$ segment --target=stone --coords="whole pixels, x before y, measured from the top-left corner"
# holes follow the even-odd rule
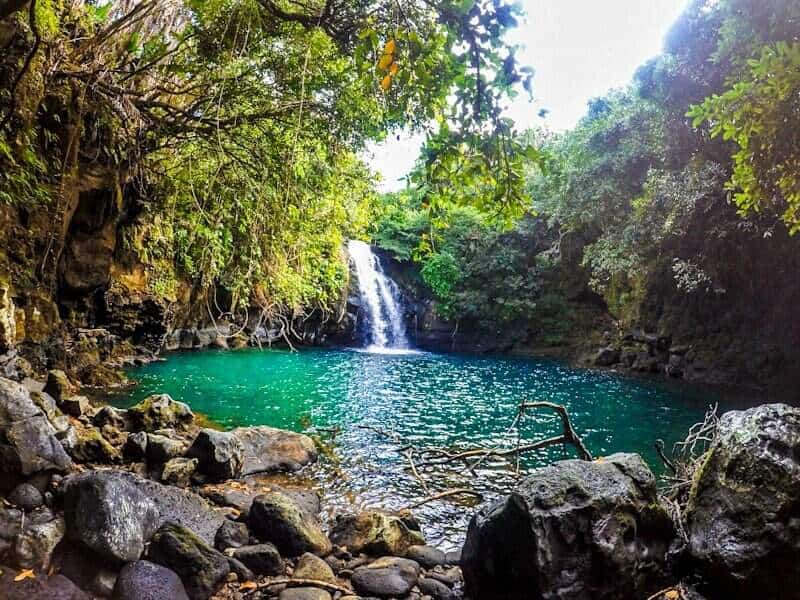
[[[416,545],[408,548],[405,554],[405,557],[415,561],[425,568],[429,569],[446,564],[447,560],[445,553],[438,549],[430,546],[422,545]]]
[[[162,435],[147,433],[146,458],[149,464],[162,464],[174,458],[182,457],[186,449],[182,442]]]
[[[55,369],[48,372],[47,379],[43,392],[49,394],[58,403],[70,396],[74,395],[77,389],[71,382],[65,372],[62,370]]]
[[[212,548],[187,528],[175,523],[164,523],[152,538],[148,550],[148,560],[168,568],[176,573],[184,585],[187,595],[193,600],[207,600],[224,583],[231,569],[227,558],[218,551]]]
[[[63,473],[72,467],[72,462],[57,439],[55,430],[40,407],[34,403],[28,391],[21,385],[8,379],[0,378],[0,489],[8,489],[14,486],[22,476],[29,476],[40,471],[51,470]]]
[[[39,571],[47,571],[50,566],[55,549],[64,537],[65,529],[65,522],[63,518],[55,515],[47,508],[41,508],[26,516],[23,527],[14,541],[14,555],[16,564],[21,568],[32,569]]]
[[[16,344],[16,339],[17,335],[15,313],[16,312],[10,288],[5,282],[0,283],[0,355],[11,351]]]
[[[127,461],[134,462],[139,462],[145,460],[148,437],[145,432],[136,432],[128,435],[122,449],[123,456]]]
[[[435,579],[434,578],[420,578],[417,584],[421,592],[431,597],[435,600],[455,600],[456,597],[454,592],[447,585]]]
[[[90,406],[89,400],[86,396],[74,395],[62,399],[58,404],[59,409],[64,413],[70,416],[77,418],[89,412]]]
[[[246,566],[239,560],[227,555],[231,572],[236,575],[238,581],[253,581],[256,579],[256,575]],[[230,580],[230,573],[229,578]]]
[[[294,557],[309,552],[319,555],[327,555],[331,550],[331,543],[323,532],[315,517],[302,510],[290,497],[279,492],[271,492],[256,497],[253,501],[248,517],[248,524],[252,532],[261,539],[273,543],[283,556]]]
[[[327,591],[312,587],[298,587],[296,588],[289,588],[282,591],[278,597],[278,600],[331,600],[331,595]]]
[[[461,561],[467,596],[484,600],[538,599],[543,598],[621,600],[646,598],[663,587],[670,577],[667,556],[675,536],[673,523],[658,500],[655,478],[643,460],[637,454],[614,454],[594,461],[566,460],[536,470],[519,485],[518,491],[479,510],[470,521]]]
[[[779,598],[800,599],[800,586],[787,584],[787,574],[796,573],[800,559],[800,409],[782,404],[768,404],[742,411],[728,411],[720,419],[715,440],[695,474],[685,514],[690,553],[708,588],[700,592],[713,592],[713,596],[742,599]]]
[[[232,482],[226,482],[206,485],[200,489],[199,493],[213,502],[222,506],[229,506],[239,511],[244,521],[248,514],[254,498],[269,491],[278,491],[289,497],[303,510],[312,515],[319,515],[321,508],[321,504],[319,494],[313,490],[301,488],[293,488],[276,485],[273,481],[273,476],[265,474],[257,474]]]
[[[151,499],[144,494],[126,474],[112,471],[96,471],[83,473],[66,479],[64,485],[64,511],[66,522],[67,537],[86,546],[99,554],[124,562],[136,561],[141,556],[145,545],[155,531],[160,517],[158,509]]]
[[[410,547],[425,544],[425,540],[420,532],[410,528],[405,520],[395,515],[391,515],[377,511],[367,511],[357,514],[343,514],[337,515],[332,526],[330,534],[331,541],[338,546],[343,546],[353,553],[364,552],[375,556],[386,555],[403,556]]]
[[[233,550],[232,557],[240,561],[257,575],[275,576],[284,574],[285,570],[282,558],[276,547],[270,543],[264,543],[262,544],[243,546]]]
[[[248,545],[250,536],[249,531],[244,523],[237,522],[226,519],[220,526],[215,535],[214,541],[214,545],[219,551],[224,551],[228,548],[237,548]]]
[[[116,408],[109,405],[100,407],[92,417],[92,421],[95,426],[102,429],[104,427],[112,427],[119,430],[127,430],[129,426],[128,410]]]
[[[318,454],[315,444],[311,438],[302,434],[264,426],[236,428],[230,432],[238,441],[243,451],[242,475],[286,471],[291,472],[296,471],[306,465],[316,461]]]
[[[242,474],[243,460],[243,448],[236,435],[230,432],[222,432],[209,429],[203,429],[199,433],[188,450],[187,456],[198,459],[200,471],[217,481],[237,478]]]
[[[393,557],[382,557],[368,565],[357,568],[351,578],[351,582],[356,591],[363,596],[376,596],[382,598],[404,596],[409,593],[417,583],[421,569],[417,563],[408,559]]]
[[[8,495],[7,500],[13,505],[27,512],[33,511],[34,509],[38,508],[44,504],[44,498],[39,489],[29,483],[24,483],[19,485]]]
[[[71,581],[62,575],[46,575],[40,574],[35,578],[27,578],[18,582],[13,580],[19,573],[15,570],[3,566],[0,570],[0,591],[4,600],[91,600],[90,596],[84,592]]]
[[[73,418],[66,434],[61,436],[61,443],[64,448],[74,460],[85,463],[94,463],[107,464],[119,462],[121,458],[120,452],[104,437],[98,429]]]
[[[139,560],[125,565],[120,572],[113,590],[112,600],[190,600],[183,584],[175,572],[163,566],[144,560]]]
[[[181,487],[185,487],[189,486],[191,479],[197,468],[198,463],[197,459],[179,458],[173,458],[165,463],[161,475],[161,480],[167,484]]]
[[[153,432],[159,429],[172,428],[180,429],[188,427],[194,422],[194,415],[186,403],[174,401],[168,394],[157,394],[149,396],[133,407],[128,410],[132,429],[139,431]]]
[[[336,583],[336,577],[331,567],[326,561],[311,553],[305,553],[299,559],[293,573],[292,577],[298,579],[306,579]]]
[[[594,357],[594,364],[597,366],[606,367],[611,366],[620,362],[620,351],[612,347],[608,346],[600,349]]]
[[[450,551],[446,553],[446,564],[451,565],[459,565],[461,561],[461,553],[462,555],[461,549]]]

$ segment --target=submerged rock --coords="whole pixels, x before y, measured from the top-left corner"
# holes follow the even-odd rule
[[[420,568],[416,562],[408,559],[393,557],[383,557],[365,566],[357,568],[354,572],[351,579],[352,585],[359,594],[364,596],[393,597],[404,596],[409,593],[419,580]]]
[[[397,516],[388,514],[378,511],[366,511],[358,514],[337,515],[333,524],[330,535],[332,542],[337,545],[346,547],[349,551],[354,553],[363,552],[374,555],[405,555],[409,547],[424,545],[426,541],[420,532],[410,528],[405,520]]]
[[[188,529],[175,523],[165,523],[153,536],[148,551],[148,560],[171,569],[179,576],[191,600],[205,600],[215,593],[230,572],[229,562],[225,556],[208,545]]]
[[[616,454],[595,461],[567,460],[536,470],[520,484],[519,491],[479,511],[470,523],[461,561],[468,596],[483,600],[554,599],[617,600],[645,598],[662,587],[668,576],[667,554],[674,537],[673,523],[658,502],[655,479],[641,458],[634,454]]]
[[[248,524],[251,530],[259,539],[273,543],[283,556],[294,557],[309,551],[320,556],[331,552],[331,543],[323,532],[316,518],[304,511],[288,496],[279,492],[272,492],[257,497],[253,500],[248,519]]]
[[[139,560],[125,565],[119,574],[112,595],[112,600],[190,600],[183,584],[175,572],[167,568],[145,560]]]
[[[786,585],[800,583],[797,575],[800,562],[800,409],[781,404],[770,404],[743,411],[731,411],[721,416],[716,439],[695,475],[686,514],[690,551],[708,584],[708,589],[721,597],[745,599],[777,598],[800,599],[800,585]]]

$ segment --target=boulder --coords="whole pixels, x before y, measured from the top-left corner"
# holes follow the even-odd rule
[[[331,529],[330,536],[332,542],[337,545],[346,547],[350,552],[356,553],[363,552],[377,556],[384,555],[403,556],[411,546],[425,545],[425,540],[420,532],[410,528],[406,522],[398,516],[392,515],[377,511],[367,511],[357,514],[343,514],[337,515]]]
[[[420,572],[420,566],[415,562],[408,559],[393,557],[383,557],[365,566],[360,567],[355,570],[351,578],[351,582],[356,591],[363,596],[376,596],[381,598],[396,597],[402,597],[409,593],[417,583]],[[527,597],[523,595],[517,598]]]
[[[77,395],[73,395],[62,399],[57,403],[60,410],[67,415],[77,418],[88,413],[91,406],[89,400],[86,396]]]
[[[331,600],[331,595],[327,591],[312,587],[299,587],[295,588],[289,588],[282,591],[281,592],[277,600]]]
[[[145,544],[157,528],[160,516],[156,504],[136,486],[132,475],[111,471],[94,471],[67,478],[64,484],[64,510],[68,538],[80,543],[100,554],[122,562],[136,561],[141,556]]]
[[[119,462],[121,457],[120,453],[101,433],[98,429],[81,421],[73,419],[66,433],[60,436],[61,444],[73,459],[80,462],[107,464]]]
[[[44,504],[44,498],[39,489],[29,483],[23,483],[14,488],[7,498],[9,503],[27,512],[30,512],[40,507]]]
[[[147,443],[148,439],[146,432],[136,432],[128,435],[122,449],[123,457],[127,460],[133,462],[139,462],[144,460],[146,456]]]
[[[285,568],[281,557],[276,547],[270,543],[244,546],[234,549],[232,553],[232,557],[240,561],[249,569],[257,575],[262,575],[271,576],[284,574]]]
[[[25,516],[24,525],[14,541],[14,556],[16,564],[21,568],[32,569],[39,571],[47,571],[51,563],[54,551],[63,538],[65,531],[65,523],[63,518],[55,515],[47,508],[41,508]]]
[[[166,462],[163,467],[161,475],[161,480],[167,484],[182,487],[187,487],[190,483],[193,476],[197,468],[198,463],[197,459],[179,458],[173,458]]]
[[[207,485],[200,489],[199,493],[214,503],[224,506],[229,506],[240,512],[243,519],[246,519],[254,498],[269,491],[278,491],[289,497],[303,510],[312,515],[319,515],[321,508],[320,496],[316,491],[302,488],[293,488],[275,485],[273,476],[265,474],[256,474],[234,482],[229,481],[221,483]]]
[[[244,450],[236,435],[231,432],[222,432],[209,429],[203,429],[198,434],[187,452],[188,457],[196,458],[199,462],[199,471],[218,481],[238,478],[242,473]]]
[[[139,560],[125,565],[118,575],[112,596],[112,600],[190,600],[183,584],[175,572],[167,568],[145,560]]]
[[[194,422],[194,416],[187,404],[173,400],[168,394],[158,394],[149,396],[127,411],[133,430],[152,432],[160,429],[173,428],[186,428]]]
[[[417,585],[422,593],[433,598],[435,600],[456,600],[456,595],[448,586],[434,578],[428,578],[426,577],[419,580]]]
[[[21,385],[8,379],[0,378],[0,489],[13,487],[21,476],[29,476],[40,471],[49,470],[63,472],[71,468],[72,462],[57,439],[55,430],[40,407],[34,403],[28,391]]]
[[[316,461],[318,455],[316,447],[312,439],[305,435],[289,431],[264,426],[238,428],[229,432],[238,440],[243,452],[243,462],[241,475],[249,475],[258,473],[286,471],[293,472],[312,462]]]
[[[305,553],[299,559],[293,573],[292,577],[296,579],[304,579],[336,583],[336,576],[328,563],[315,555],[310,553]]]
[[[65,540],[56,550],[52,567],[68,578],[82,589],[96,597],[108,597],[112,594],[116,581],[120,565],[118,561],[111,560],[88,549],[84,546]]]
[[[58,403],[70,396],[74,395],[77,390],[76,386],[72,384],[66,373],[62,370],[55,369],[48,372],[47,379],[43,392],[49,394]]]
[[[18,582],[14,579],[20,574],[16,571],[6,567],[0,567],[0,591],[4,600],[91,600],[90,596],[81,590],[71,581],[62,575],[39,575],[35,578],[27,578]]]
[[[645,598],[664,586],[668,578],[667,555],[675,536],[672,521],[658,502],[655,477],[637,454],[614,454],[594,461],[566,460],[536,470],[520,484],[518,491],[480,510],[470,522],[461,561],[468,596],[482,600],[541,599],[630,600]]]
[[[146,460],[152,464],[162,464],[174,458],[183,456],[186,449],[183,442],[163,435],[147,433],[146,456]]]
[[[796,599],[800,598],[800,488],[800,409],[781,404],[769,404],[743,411],[731,411],[721,416],[716,438],[695,474],[685,515],[690,552],[714,596],[743,599],[777,598]]]
[[[193,600],[205,600],[215,593],[230,572],[230,566],[226,557],[218,551],[212,548],[190,530],[176,523],[166,523],[160,527],[153,537],[148,549],[148,560],[173,570],[179,576],[189,597]]]
[[[215,534],[214,545],[219,551],[224,551],[228,548],[237,548],[248,545],[249,541],[249,531],[244,523],[237,522],[225,519]]]
[[[423,567],[427,569],[431,569],[437,566],[445,565],[448,561],[444,552],[434,547],[423,545],[416,545],[408,548],[405,554],[405,557],[415,561]]]
[[[273,543],[284,556],[294,557],[309,552],[323,556],[331,551],[331,543],[323,532],[316,518],[304,511],[288,496],[279,492],[271,492],[256,497],[253,501],[248,517],[248,524],[252,532],[261,539]]]
[[[102,407],[92,416],[92,421],[95,426],[99,428],[110,427],[122,431],[127,430],[130,426],[128,414],[127,410],[117,408],[107,405]]]

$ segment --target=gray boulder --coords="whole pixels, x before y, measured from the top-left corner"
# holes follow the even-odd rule
[[[182,457],[186,449],[185,445],[181,441],[162,435],[147,433],[147,439],[146,450],[145,452],[148,463],[157,464],[162,464],[174,458]]]
[[[114,471],[94,471],[71,477],[65,481],[64,508],[68,538],[83,544],[101,555],[123,562],[135,561],[141,556],[145,544],[157,528],[160,516],[156,505],[134,483],[132,476]]]
[[[667,553],[674,538],[673,523],[659,504],[654,476],[639,456],[634,454],[615,454],[595,461],[567,460],[536,470],[520,484],[519,491],[480,510],[470,522],[461,560],[467,595],[484,600],[538,599],[589,600],[618,600],[646,598],[662,587],[668,577]]]
[[[188,457],[196,458],[199,462],[199,471],[218,481],[237,478],[242,474],[244,450],[236,435],[231,432],[222,432],[209,429],[202,429],[198,434],[187,452]]]
[[[172,458],[164,464],[161,475],[161,479],[164,483],[180,487],[187,487],[190,483],[192,477],[196,471],[198,462],[197,459],[181,458]]]
[[[743,411],[731,411],[721,416],[717,437],[695,475],[686,512],[690,552],[714,596],[742,599],[781,598],[800,599],[800,446],[800,409],[781,404],[769,404]]]
[[[113,591],[112,600],[190,600],[183,584],[175,572],[167,568],[145,560],[139,560],[125,565],[120,572]]]
[[[29,483],[23,483],[14,488],[7,498],[8,502],[17,507],[27,512],[33,511],[44,504],[44,498],[39,489]]]
[[[237,522],[225,519],[215,534],[214,545],[219,551],[224,551],[228,548],[237,548],[248,545],[249,541],[249,531],[244,523]]]
[[[333,524],[330,535],[332,542],[337,545],[346,547],[351,552],[356,553],[363,552],[377,556],[386,555],[405,555],[410,547],[425,545],[425,540],[421,533],[409,527],[406,521],[398,516],[388,514],[378,511],[366,511],[358,514],[341,514],[337,515]]]
[[[409,593],[419,580],[420,568],[416,562],[408,559],[393,557],[383,557],[365,566],[357,568],[352,575],[351,582],[356,591],[363,596],[376,596],[381,598],[396,597],[402,597]]]
[[[152,432],[160,429],[177,428],[186,428],[194,422],[194,416],[187,404],[173,400],[168,394],[158,394],[149,396],[133,407],[128,410],[127,415],[134,430]]]
[[[265,472],[296,471],[308,464],[316,461],[318,454],[316,447],[312,439],[305,435],[289,431],[263,426],[233,429],[230,433],[237,439],[243,450],[243,461],[241,475],[248,475]]]
[[[289,588],[282,591],[281,592],[277,600],[331,600],[331,595],[327,591],[312,587],[299,587],[295,588]]]
[[[249,512],[248,523],[250,529],[259,539],[273,543],[283,556],[294,557],[299,556],[306,552],[324,556],[331,551],[331,543],[323,532],[316,518],[302,509],[288,496],[279,492],[273,492],[255,497]]]
[[[235,549],[232,554],[233,558],[237,559],[255,574],[271,576],[284,574],[285,568],[281,557],[276,547],[270,543],[264,543],[250,546],[243,546]]]

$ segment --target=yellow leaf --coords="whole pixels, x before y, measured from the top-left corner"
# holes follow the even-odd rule
[[[394,53],[396,48],[396,44],[394,39],[390,39],[386,44],[384,48],[384,54],[388,54],[390,55]]]
[[[392,65],[393,61],[393,56],[390,54],[384,54],[379,61],[378,66],[381,70],[387,70]]]
[[[241,584],[239,588],[241,590],[250,590],[257,589],[258,586],[257,586],[256,582],[252,581],[246,581]]]
[[[15,582],[19,582],[29,578],[34,579],[36,577],[32,569],[25,569],[20,572],[14,579]]]
[[[396,63],[392,63],[390,69],[389,68],[389,73],[394,76],[398,72],[399,68],[398,64],[395,62]]]
[[[668,591],[664,594],[666,599],[669,600],[678,600],[680,596],[679,592],[677,590],[673,589]]]
[[[384,91],[388,91],[390,89],[392,82],[392,77],[391,75],[387,75],[382,79],[381,83],[381,87]]]

